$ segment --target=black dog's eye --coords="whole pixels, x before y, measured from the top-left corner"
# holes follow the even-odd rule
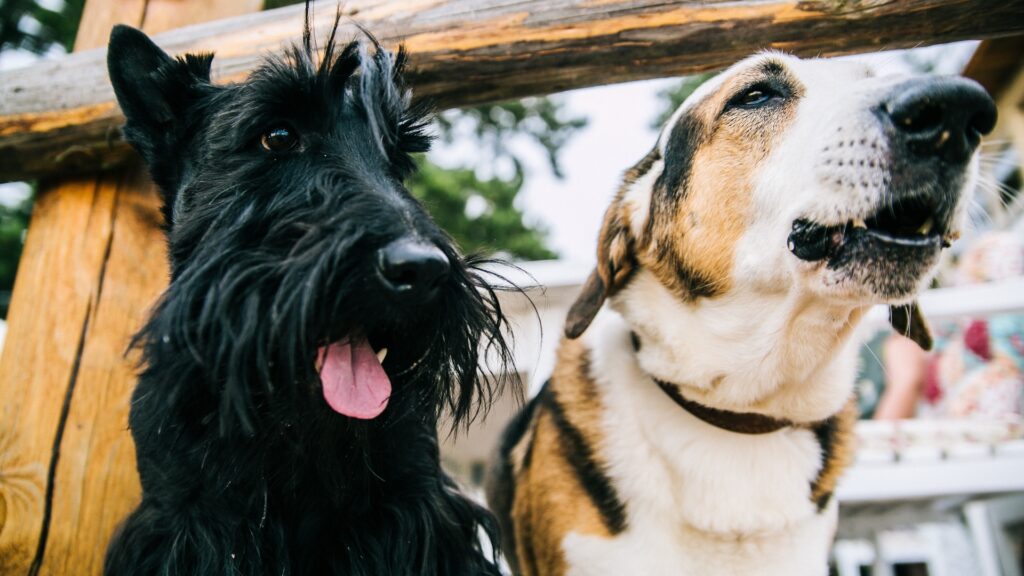
[[[270,152],[280,153],[294,150],[298,146],[299,142],[298,136],[292,129],[285,127],[277,127],[265,133],[261,136],[260,143],[263,149]]]
[[[778,91],[769,86],[763,85],[756,85],[740,92],[729,101],[728,107],[751,108],[757,108],[783,96]]]

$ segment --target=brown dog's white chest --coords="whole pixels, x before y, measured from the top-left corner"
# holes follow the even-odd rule
[[[583,574],[621,574],[626,573],[703,575],[728,574],[822,574],[836,518],[834,501],[820,511],[812,496],[813,486],[826,463],[820,441],[811,430],[790,428],[763,435],[736,434],[706,424],[671,402],[638,365],[630,346],[630,329],[615,312],[603,311],[583,339],[591,352],[591,370],[603,407],[601,450],[608,474],[627,510],[628,528],[610,540],[570,534],[561,543],[569,565]]]

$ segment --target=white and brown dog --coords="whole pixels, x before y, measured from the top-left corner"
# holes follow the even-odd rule
[[[930,338],[913,300],[930,279],[943,247],[959,235],[977,169],[976,150],[980,137],[993,128],[996,108],[976,83],[960,78],[877,77],[865,64],[836,60],[805,60],[768,52],[741,62],[697,89],[666,124],[654,149],[630,171],[606,214],[599,242],[598,265],[571,309],[554,376],[508,428],[487,492],[504,530],[505,548],[516,571],[528,575],[824,575],[837,520],[833,490],[851,455],[852,392],[857,352],[851,333],[869,308],[878,302],[893,305],[893,324],[928,348]]]

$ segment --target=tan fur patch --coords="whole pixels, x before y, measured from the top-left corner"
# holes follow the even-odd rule
[[[667,286],[687,299],[724,293],[731,288],[736,245],[753,219],[752,208],[755,176],[767,157],[775,140],[792,121],[795,115],[795,98],[769,111],[723,111],[736,92],[763,77],[763,72],[749,71],[729,79],[713,93],[697,104],[679,122],[687,122],[689,142],[680,153],[690,154],[689,171],[682,180],[681,190],[654,190],[652,214],[647,234],[637,242],[640,248],[637,260]],[[794,79],[789,79],[796,97],[802,89]],[[674,160],[666,157],[666,166]],[[683,145],[676,141],[676,149]]]
[[[593,320],[607,297],[611,296],[626,283],[635,268],[633,236],[629,228],[631,207],[623,200],[630,186],[646,173],[659,157],[659,150],[655,148],[627,172],[610,206],[606,211],[599,238],[597,266],[582,288],[580,294],[570,309],[566,322],[565,333],[568,338],[573,339],[581,335]]]
[[[815,502],[821,502],[831,497],[835,490],[841,476],[854,461],[856,446],[856,439],[854,430],[858,417],[858,409],[856,398],[851,398],[843,410],[836,414],[835,430],[830,439],[830,445],[821,447],[825,450],[823,465],[811,487],[811,499]]]
[[[633,271],[635,264],[634,256],[633,235],[630,230],[631,206],[624,200],[629,189],[636,181],[647,173],[660,156],[656,147],[636,164],[627,171],[610,206],[606,211],[598,243],[598,273],[605,284],[607,295],[612,295],[623,285]]]
[[[529,463],[516,473],[514,501],[512,511],[519,571],[526,576],[564,574],[567,569],[562,551],[562,541],[568,533],[611,538],[612,532],[601,512],[592,500],[565,451],[566,441],[557,422],[558,416],[542,404],[537,411],[529,449]],[[560,347],[558,365],[549,385],[555,401],[564,408],[562,414],[583,437],[600,462],[600,456],[596,453],[601,443],[600,419],[603,409],[589,374],[586,349],[581,342],[565,340]]]
[[[652,271],[661,282],[684,296],[724,293],[730,288],[735,246],[750,222],[751,190],[751,174],[763,155],[754,153],[751,142],[746,143],[729,137],[723,141],[704,146],[695,154],[694,169],[691,173],[689,190],[682,204],[665,223],[653,230],[662,245],[671,246],[672,258],[659,251],[649,251],[641,257],[644,267]]]
[[[587,438],[596,441],[601,439],[600,420],[604,410],[596,386],[589,373],[590,369],[588,349],[583,343],[574,341],[562,341],[558,351],[556,365],[552,378],[552,388],[560,404],[570,408],[569,416],[573,423]]]

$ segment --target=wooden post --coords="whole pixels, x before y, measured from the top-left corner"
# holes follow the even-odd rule
[[[0,574],[100,574],[107,541],[117,524],[138,501],[138,482],[134,464],[134,449],[127,426],[128,401],[135,381],[134,358],[125,354],[129,338],[167,282],[166,260],[156,193],[140,165],[132,163],[118,173],[109,173],[41,185],[12,298],[7,338],[0,369]],[[262,0],[90,0],[86,5],[75,51],[105,45],[112,25],[123,21],[153,33],[195,22],[228,17],[261,9]]]
[[[1024,56],[1024,34],[981,42],[962,74],[979,82],[995,100],[998,112],[998,121],[994,130],[987,139],[992,148],[983,149],[983,153],[997,164],[1002,141],[1008,144],[1015,150],[1019,162],[1024,159]],[[988,178],[992,182],[983,182],[979,187],[978,200],[992,219],[993,226],[1000,228],[1009,228],[1014,215],[1019,214],[1017,204],[1004,205],[1005,197],[994,181],[999,177],[991,168],[983,171],[989,173]]]

